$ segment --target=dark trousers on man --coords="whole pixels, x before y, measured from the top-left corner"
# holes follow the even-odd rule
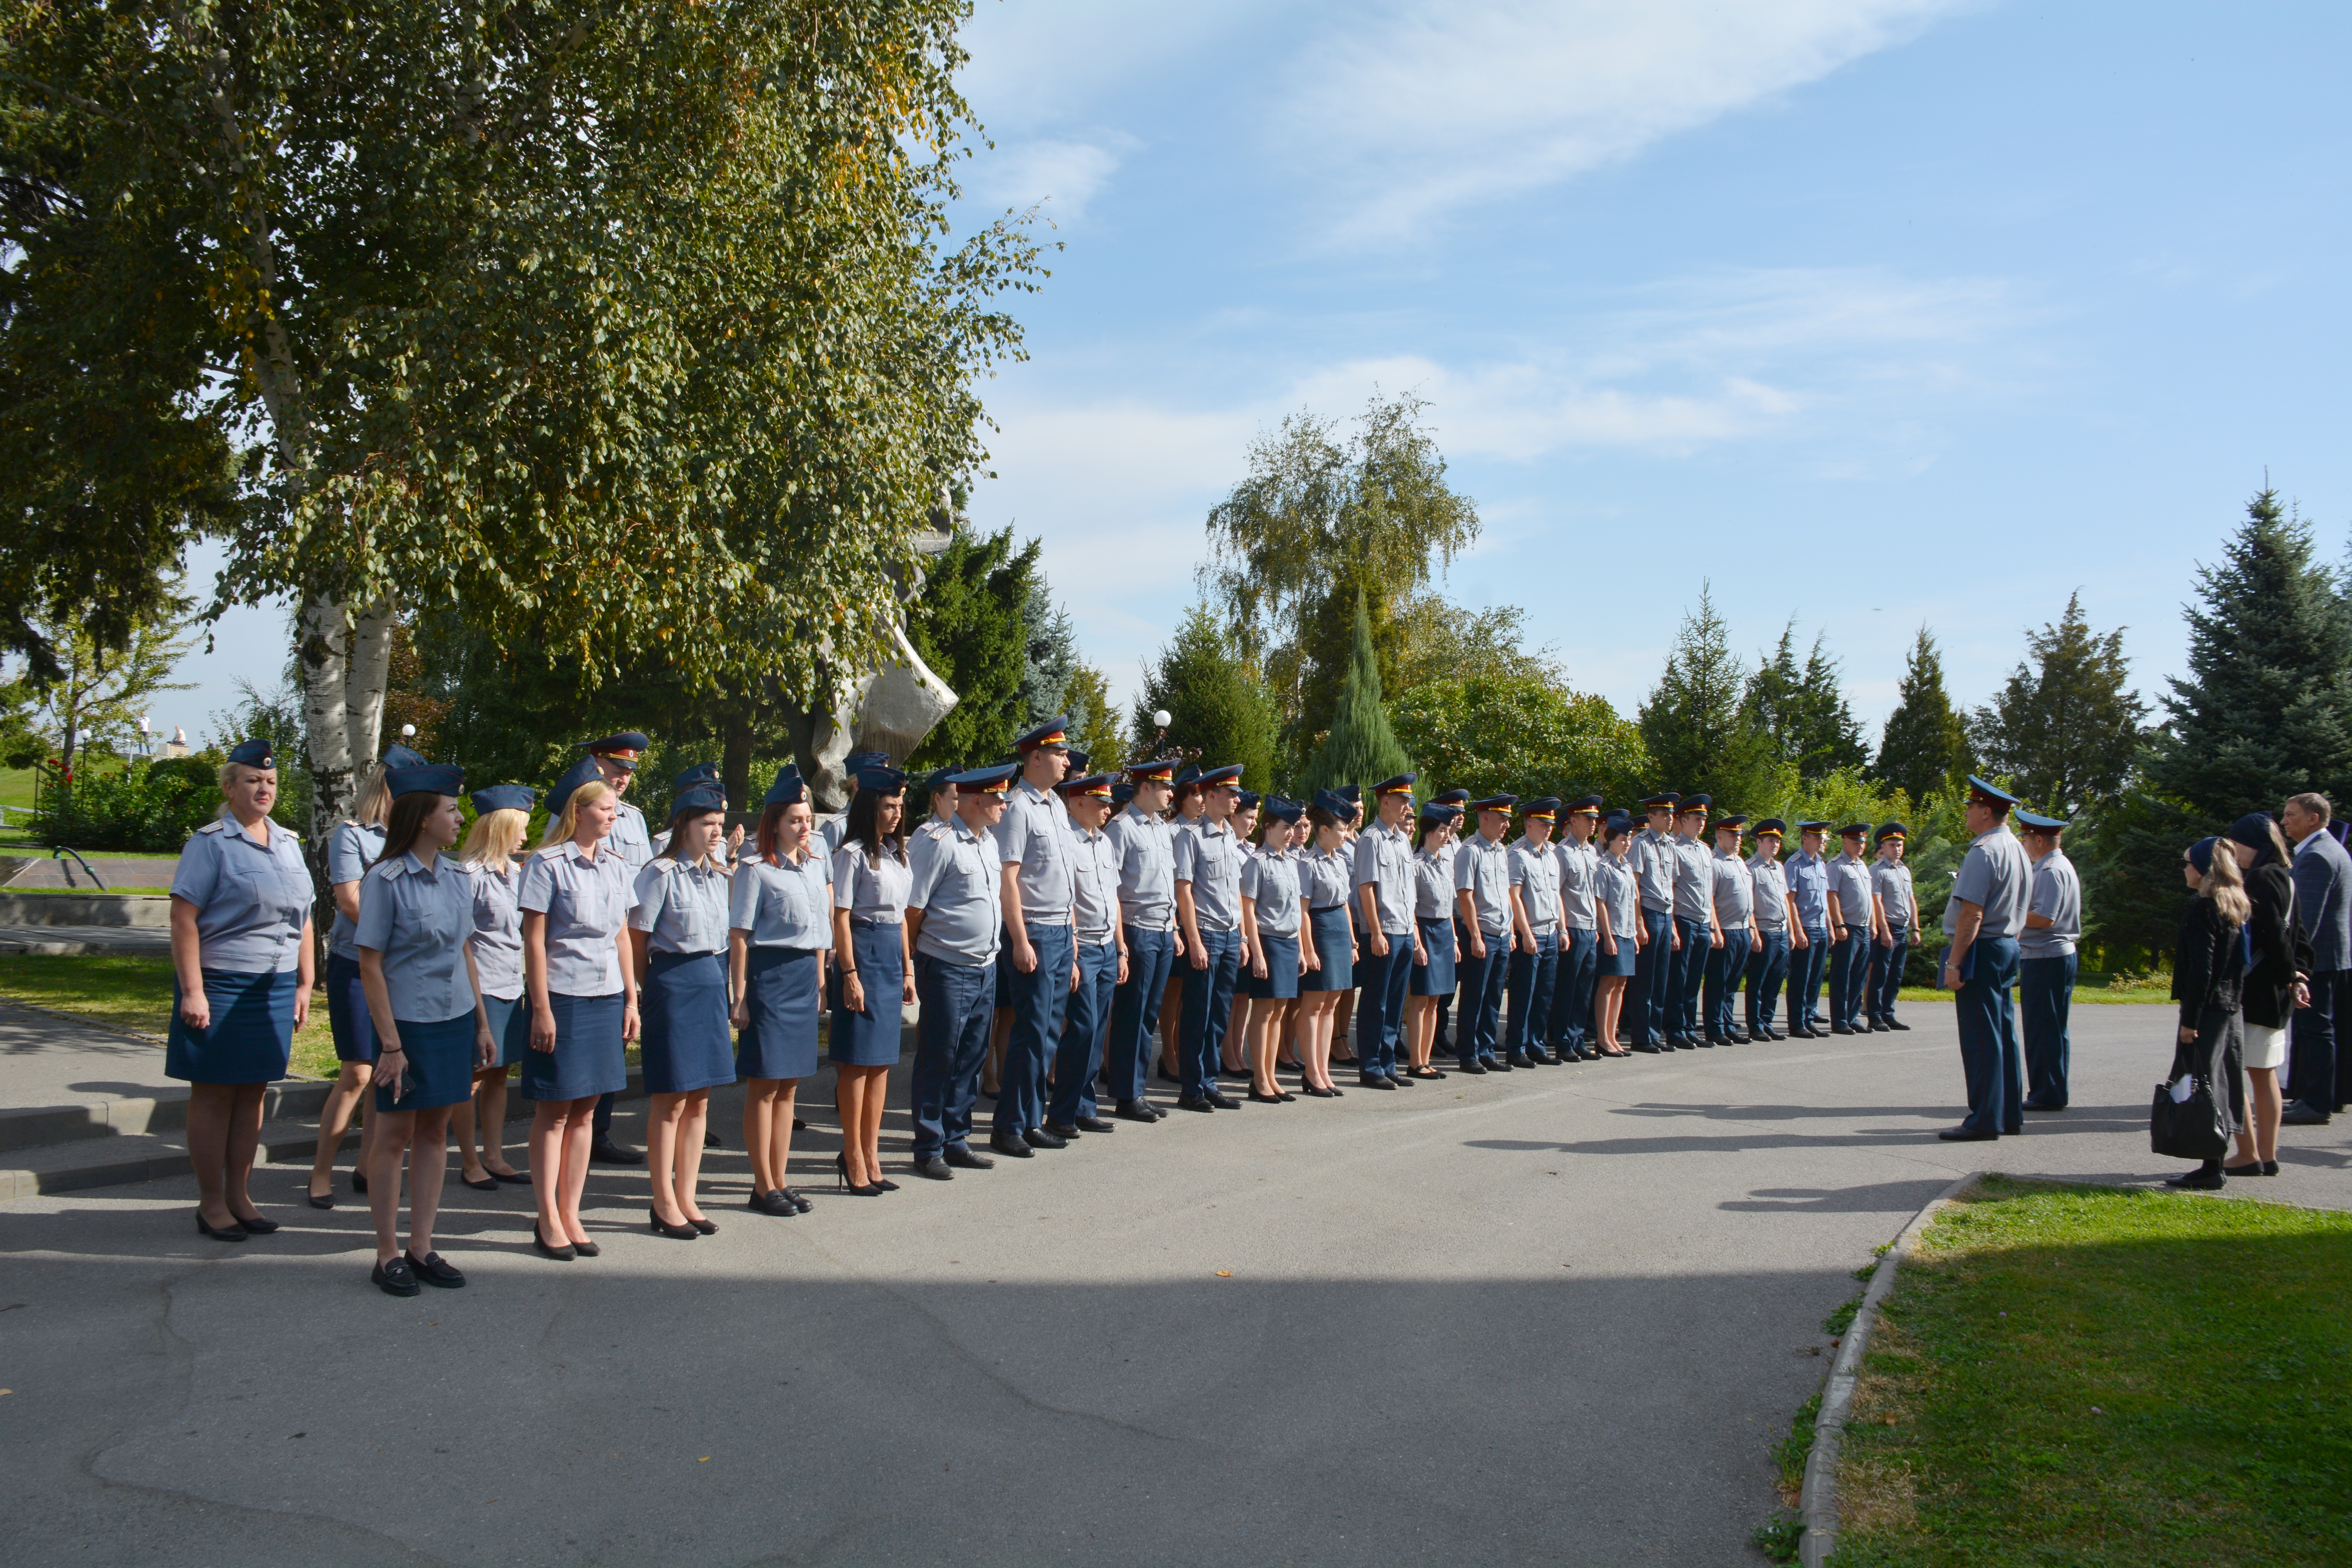
[[[1709,1039],[1730,1037],[1737,1026],[1735,1019],[1740,987],[1749,952],[1749,935],[1747,927],[1729,927],[1723,930],[1724,945],[1709,951],[1704,976],[1704,1034]]]
[[[1562,930],[1547,1038],[1553,1051],[1563,1057],[1584,1055],[1591,1033],[1592,1007],[1599,954],[1597,928],[1569,928]]]
[[[2023,1065],[2015,1026],[2011,989],[2018,977],[2018,946],[2013,937],[1979,937],[1970,945],[1961,973],[1956,1009],[1969,1112],[1961,1125],[1969,1131],[2016,1134],[2022,1131]]]
[[[1046,1066],[1061,1036],[1071,993],[1069,984],[1075,952],[1075,937],[1072,926],[1028,923],[1024,929],[1037,961],[1034,971],[1020,973],[1008,949],[999,954],[1000,976],[1008,974],[1013,1021],[1006,1049],[992,1130],[997,1134],[1018,1133],[1039,1126],[1045,1118]]]
[[[1183,1096],[1202,1100],[1213,1092],[1220,1065],[1222,1042],[1229,1025],[1237,980],[1241,938],[1237,930],[1201,932],[1202,951],[1206,956],[1206,967],[1191,967],[1189,958],[1184,974],[1179,1038],[1179,1068]]]
[[[1857,1026],[1869,974],[1868,947],[1871,938],[1867,925],[1848,925],[1844,938],[1832,942],[1829,951],[1829,1005],[1832,1027],[1852,1030]]]
[[[913,1155],[919,1159],[940,1153],[943,1148],[966,1146],[971,1131],[995,997],[995,963],[958,964],[919,952],[914,960],[919,1013],[917,1051],[911,1076]]]
[[[1787,929],[1783,927],[1760,931],[1761,947],[1749,953],[1746,961],[1745,1020],[1750,1037],[1773,1026],[1781,989],[1789,974],[1790,951]]]
[[[1672,953],[1669,984],[1672,993],[1667,1035],[1685,1042],[1695,1042],[1701,1035],[1699,1014],[1706,964],[1711,952],[1711,929],[1706,921],[1676,915],[1673,923],[1681,943]]]
[[[1826,927],[1803,927],[1807,945],[1791,950],[1787,989],[1790,1028],[1791,1033],[1801,1027],[1821,1027],[1820,995],[1830,950]]]
[[[2078,957],[2074,953],[2019,960],[2019,1007],[2025,1073],[2025,1105],[2032,1110],[2061,1110],[2069,1104],[2070,1039],[2068,1027],[2071,994],[2077,975]]]
[[[1374,954],[1367,942],[1355,968],[1361,992],[1355,1013],[1357,1064],[1360,1076],[1398,1077],[1397,1062],[1407,994],[1417,948],[1414,931],[1384,932],[1389,949],[1387,955]]]
[[[1627,1046],[1638,1049],[1664,1047],[1666,1029],[1666,984],[1671,966],[1672,913],[1643,905],[1641,911],[1644,941],[1639,951],[1632,987],[1621,1016],[1627,1028]]]
[[[1874,942],[1870,950],[1870,971],[1864,1009],[1867,1018],[1885,1024],[1893,1022],[1910,945],[1908,925],[1889,924],[1890,943],[1883,946]]]
[[[1507,1049],[1511,1052],[1542,1054],[1546,1049],[1559,952],[1557,931],[1536,934],[1537,950],[1534,953],[1512,952],[1507,976]]]
[[[1432,1050],[1433,1058],[1454,1054],[1453,1043],[1455,1037],[1450,1031],[1453,1026],[1452,1016],[1455,998],[1453,993],[1437,998],[1435,1025],[1433,1033]],[[1468,930],[1457,917],[1454,921],[1457,953],[1466,953],[1469,946]]]
[[[1069,994],[1063,1027],[1055,1051],[1047,1119],[1065,1127],[1082,1118],[1094,1118],[1098,1109],[1094,1090],[1101,1063],[1117,981],[1118,949],[1114,940],[1096,943],[1077,942],[1076,950],[1079,978],[1078,989]]]
[[[1167,931],[1147,931],[1129,925],[1124,930],[1129,953],[1129,980],[1115,988],[1106,1051],[1108,1084],[1112,1096],[1120,1100],[1143,1100],[1155,1051],[1159,1014],[1173,964],[1174,932]]]
[[[1458,1061],[1465,1067],[1475,1061],[1496,1061],[1507,985],[1512,955],[1510,935],[1483,937],[1484,956],[1478,956],[1465,944],[1457,963],[1461,1002],[1456,1037]]]
[[[2309,978],[2310,1006],[2294,1012],[2286,1099],[2319,1115],[2330,1115],[2347,1102],[2346,1068],[2352,1068],[2352,1054],[2342,1050],[2341,1032],[2352,1020],[2352,971],[2317,972]]]

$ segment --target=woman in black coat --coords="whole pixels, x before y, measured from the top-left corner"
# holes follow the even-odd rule
[[[2306,983],[2314,963],[2313,951],[2299,914],[2289,855],[2276,825],[2265,815],[2256,812],[2233,824],[2227,837],[2242,869],[2252,910],[2249,925],[2252,962],[2243,985],[2241,1041],[2232,1052],[2230,1089],[2232,1117],[2237,1123],[2237,1163],[2223,1168],[2227,1175],[2273,1175],[2277,1173],[2276,1145],[2283,1105],[2278,1076],[2285,1059],[2288,1027],[2295,1008],[2309,1005]],[[2242,1077],[2251,1079],[2251,1116]]]
[[[2246,926],[2252,910],[2235,857],[2228,852],[2216,853],[2221,841],[2208,837],[2190,847],[2184,859],[2185,881],[2199,894],[2184,916],[2176,947],[2171,995],[2179,1006],[2176,1052],[2166,1080],[2169,1084],[2188,1074],[2216,1085],[2238,1041],[2247,942]],[[2221,1188],[2226,1182],[2219,1158],[2205,1160],[2195,1172],[2168,1179],[2167,1185],[2204,1190]],[[2232,1118],[2223,1110],[2224,1134],[2234,1130]]]

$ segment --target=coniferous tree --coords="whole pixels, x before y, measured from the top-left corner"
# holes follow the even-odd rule
[[[1924,625],[1917,634],[1898,687],[1898,702],[1884,726],[1877,757],[1870,775],[1900,790],[1916,802],[1963,776],[1973,768],[1965,723],[1945,689],[1940,654],[1930,631]]]
[[[1238,655],[1228,635],[1205,604],[1192,606],[1155,664],[1148,666],[1134,712],[1134,733],[1148,738],[1156,731],[1150,716],[1159,709],[1171,713],[1166,744],[1207,767],[1243,763],[1244,787],[1263,791],[1273,786],[1278,714],[1260,678]]]
[[[1748,679],[1743,700],[1748,715],[1778,761],[1795,768],[1805,784],[1816,782],[1840,768],[1859,769],[1869,760],[1860,731],[1839,682],[1839,662],[1828,654],[1823,635],[1818,635],[1805,661],[1801,665],[1794,651],[1794,617],[1784,629],[1773,656],[1761,663]]]
[[[958,702],[911,756],[908,766],[919,769],[956,763],[977,764],[1010,752],[1027,719],[1024,684],[1030,671],[1031,627],[1025,614],[1038,574],[1039,542],[1033,539],[1016,551],[1010,528],[982,537],[959,526],[950,545],[929,566],[923,593],[910,608],[907,636],[925,662],[958,696]]]
[[[1700,605],[1683,622],[1660,681],[1638,711],[1642,736],[1658,772],[1658,783],[1684,794],[1707,793],[1721,809],[1738,809],[1762,803],[1777,787],[1777,769],[1766,741],[1742,710],[1748,673],[1728,643],[1727,628],[1712,604],[1710,586],[1703,585]]]
[[[1972,724],[1977,751],[1986,766],[2010,775],[2012,789],[2036,809],[2070,818],[2095,813],[2119,795],[2141,742],[2147,706],[2128,686],[2128,668],[2122,647],[2122,627],[2101,636],[2092,632],[2076,593],[2059,621],[2027,636],[2029,658],[2018,665],[1992,702],[1978,710]]]
[[[1354,629],[1349,670],[1332,711],[1327,738],[1305,768],[1297,784],[1302,793],[1350,783],[1369,786],[1410,770],[1412,765],[1392,728],[1383,703],[1379,667],[1364,597],[1360,592],[1354,605]]]
[[[1021,690],[1024,730],[1067,712],[1069,683],[1080,662],[1075,626],[1069,613],[1055,604],[1042,570],[1034,574],[1024,605],[1024,665]]]

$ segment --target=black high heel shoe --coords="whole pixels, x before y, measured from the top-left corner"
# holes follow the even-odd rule
[[[656,1210],[649,1206],[649,1220],[654,1233],[673,1239],[698,1239],[702,1232],[689,1222],[673,1226],[661,1220]]]
[[[535,1220],[533,1234],[534,1247],[543,1255],[554,1260],[568,1262],[573,1260],[576,1256],[575,1248],[571,1245],[552,1246],[546,1241],[541,1229]]]
[[[879,1184],[853,1185],[848,1179],[847,1165],[845,1152],[836,1154],[835,1162],[838,1188],[852,1194],[864,1196],[881,1195],[885,1189]]]
[[[201,1235],[217,1241],[235,1243],[241,1243],[248,1239],[248,1234],[241,1225],[235,1223],[225,1228],[216,1228],[210,1226],[198,1212],[195,1217],[197,1229]]]
[[[359,1194],[366,1194],[369,1189],[367,1178],[356,1165],[352,1172],[350,1180],[352,1191]]]
[[[236,1215],[232,1210],[232,1217],[236,1225],[250,1236],[264,1236],[274,1233],[280,1228],[278,1223],[258,1215],[249,1218]]]

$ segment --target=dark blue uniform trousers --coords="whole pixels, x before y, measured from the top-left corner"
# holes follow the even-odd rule
[[[1212,1092],[1219,1065],[1222,1042],[1229,1024],[1237,980],[1241,936],[1238,930],[1201,932],[1206,968],[1192,968],[1188,959],[1184,975],[1179,1039],[1181,1093],[1192,1098],[1205,1098]]]
[[[1385,932],[1390,951],[1385,956],[1376,955],[1367,939],[1353,972],[1361,992],[1355,1013],[1357,1065],[1360,1074],[1395,1078],[1404,1009],[1417,945],[1416,931]]]
[[[2333,1115],[2334,1106],[2346,1102],[2346,1079],[2352,1077],[2352,1054],[2344,1051],[2343,1032],[2352,1025],[2352,970],[2314,973],[2309,978],[2310,1006],[2294,1012],[2286,1099],[2315,1111]]]
[[[968,1142],[994,1004],[995,963],[960,965],[918,952],[914,960],[919,1016],[917,1051],[911,1076],[913,1152],[918,1159],[940,1153],[945,1146],[962,1146]]]
[[[1597,929],[1564,928],[1561,932],[1548,1035],[1549,1044],[1554,1052],[1583,1054],[1591,1028],[1592,1005],[1599,955]]]
[[[1700,1034],[1699,1007],[1712,939],[1708,922],[1675,916],[1674,925],[1681,939],[1680,948],[1673,953],[1670,978],[1673,994],[1668,1033],[1688,1038]]]
[[[1804,927],[1803,931],[1808,945],[1791,950],[1787,990],[1791,1031],[1801,1026],[1819,1026],[1821,1022],[1819,1008],[1822,985],[1830,948],[1826,927]]]
[[[2025,1072],[2026,1103],[2039,1109],[2062,1109],[2069,1103],[2070,1043],[2068,1026],[2071,994],[2078,970],[2077,954],[2019,960],[2019,1000]]]
[[[2023,1065],[2014,1022],[2011,990],[2018,977],[2018,947],[2013,937],[1979,937],[1969,949],[1957,997],[1958,1023],[1969,1111],[1962,1125],[1971,1131],[2017,1134],[2022,1131]]]
[[[1507,979],[1507,1050],[1540,1053],[1546,1050],[1559,962],[1559,937],[1556,931],[1536,934],[1537,951],[1533,953],[1513,952],[1508,964]]]
[[[1705,1031],[1711,1036],[1729,1037],[1737,1026],[1735,1016],[1739,995],[1739,986],[1748,955],[1749,934],[1746,927],[1724,929],[1724,945],[1710,951],[1705,971]]]
[[[1861,1012],[1869,975],[1868,946],[1870,939],[1867,926],[1847,925],[1845,937],[1831,943],[1829,989],[1831,1023],[1834,1026],[1855,1027]]]
[[[1890,924],[1891,945],[1882,946],[1874,942],[1871,946],[1870,977],[1864,1009],[1867,1017],[1883,1022],[1893,1020],[1910,946],[1908,925]]]
[[[1786,927],[1761,931],[1761,949],[1748,954],[1746,966],[1745,1020],[1750,1035],[1773,1025],[1780,991],[1789,974],[1791,950]]]
[[[1643,932],[1630,994],[1620,1016],[1628,1026],[1627,1046],[1638,1047],[1662,1043],[1665,1028],[1665,994],[1673,923],[1671,912],[1643,906],[1641,912]]]
[[[1109,1091],[1122,1100],[1145,1099],[1150,1068],[1155,1053],[1159,1014],[1174,961],[1174,932],[1167,931],[1145,931],[1129,925],[1124,930],[1129,960],[1128,983],[1116,986],[1106,1049]]]
[[[1455,998],[1454,993],[1437,998],[1437,1009],[1432,1045],[1433,1058],[1453,1054],[1452,1015]],[[1457,952],[1466,952],[1468,949],[1468,931],[1457,916],[1454,921]]]
[[[1496,1061],[1511,957],[1511,938],[1507,936],[1485,938],[1485,957],[1474,956],[1470,946],[1464,946],[1456,966],[1460,982],[1461,1015],[1457,1021],[1456,1045],[1458,1059],[1465,1067],[1475,1061]]]
[[[1034,972],[1020,973],[1008,950],[999,954],[1000,974],[1010,993],[1014,1016],[1007,1045],[992,1127],[996,1133],[1015,1133],[1039,1126],[1045,1117],[1046,1066],[1062,1035],[1071,992],[1070,979],[1075,952],[1075,934],[1072,926],[1028,923],[1025,931],[1038,962]]]
[[[1117,980],[1118,949],[1116,942],[1076,944],[1080,984],[1068,996],[1064,1025],[1055,1053],[1048,1119],[1064,1125],[1097,1113],[1094,1085],[1101,1065]]]

